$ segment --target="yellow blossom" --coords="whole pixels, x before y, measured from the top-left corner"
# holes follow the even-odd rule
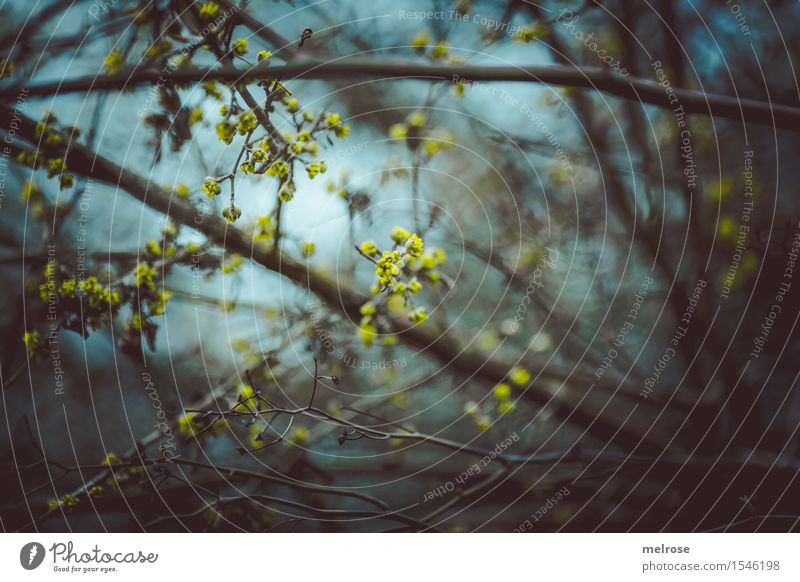
[[[529,371],[522,367],[517,367],[513,368],[509,375],[509,379],[515,384],[521,386],[527,385],[531,379],[531,375]]]

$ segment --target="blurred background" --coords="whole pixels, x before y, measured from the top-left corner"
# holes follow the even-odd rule
[[[2,495],[0,518],[4,531],[48,531],[793,531],[799,524],[798,283],[793,278],[800,238],[796,196],[798,127],[777,120],[676,109],[725,96],[798,111],[800,91],[796,77],[798,6],[796,2],[627,1],[213,2],[5,2],[0,9],[4,152],[0,164],[0,277],[2,281]],[[370,242],[380,251],[400,250],[405,260],[391,286],[379,282]],[[687,90],[665,107],[641,96],[636,78],[662,91]],[[351,72],[303,75],[319,62],[355,63]],[[433,67],[429,78],[398,78],[408,64]],[[519,81],[487,79],[486,66],[517,71]],[[258,73],[237,84],[214,74],[231,68]],[[406,250],[412,232],[425,242],[418,257]],[[551,67],[559,73],[546,81],[524,67]],[[268,69],[294,65],[299,70],[271,78]]]

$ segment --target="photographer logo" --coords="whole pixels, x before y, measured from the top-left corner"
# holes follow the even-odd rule
[[[20,552],[20,562],[23,568],[27,570],[33,570],[40,566],[44,559],[46,551],[43,545],[37,542],[30,542],[23,546]]]

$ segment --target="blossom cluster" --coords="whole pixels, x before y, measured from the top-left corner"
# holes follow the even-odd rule
[[[370,347],[378,336],[381,319],[383,315],[403,313],[413,324],[421,324],[429,318],[426,307],[415,305],[413,298],[423,289],[422,276],[435,283],[440,280],[440,275],[434,268],[446,260],[446,255],[443,250],[437,249],[425,255],[425,247],[422,237],[399,226],[393,229],[390,235],[394,245],[388,250],[382,252],[373,241],[364,241],[358,249],[362,255],[372,261],[375,267],[375,281],[370,290],[376,297],[360,307],[361,318],[359,326],[359,336],[366,347]],[[383,342],[390,345],[394,343],[394,336],[385,336]]]

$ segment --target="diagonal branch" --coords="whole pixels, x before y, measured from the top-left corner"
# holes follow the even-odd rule
[[[491,383],[504,382],[510,370],[518,364],[536,370],[534,381],[524,389],[523,397],[537,406],[548,406],[558,418],[582,427],[587,433],[606,441],[625,439],[658,447],[665,445],[664,435],[670,434],[665,426],[662,430],[654,429],[652,421],[661,411],[648,403],[619,391],[592,385],[593,376],[541,362],[527,361],[510,361],[486,353],[474,346],[474,340],[464,343],[464,331],[442,330],[431,324],[412,325],[404,317],[386,315],[390,326],[398,338],[443,363],[442,371],[458,373],[468,380],[477,379]],[[330,306],[356,320],[360,318],[360,307],[372,298],[345,281],[316,270],[305,262],[298,261],[285,253],[259,244],[218,216],[204,215],[202,221],[197,221],[198,211],[189,202],[175,197],[158,185],[79,144],[73,142],[67,155],[70,171],[119,188],[143,203],[186,227],[200,231],[213,243],[246,257],[314,293]],[[16,136],[34,142],[34,122],[26,116],[4,105],[0,105],[0,127],[8,127],[13,118],[18,129]],[[665,414],[660,417],[665,424],[672,424],[678,420]],[[17,144],[10,147],[15,154],[21,149]]]

